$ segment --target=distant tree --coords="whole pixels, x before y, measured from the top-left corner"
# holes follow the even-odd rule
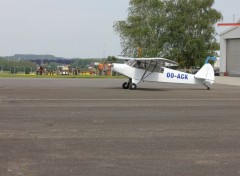
[[[120,36],[123,49],[123,54],[134,56],[136,56],[137,48],[141,47],[143,57],[150,57],[160,56],[177,61],[184,66],[201,65],[206,56],[213,54],[213,51],[217,45],[215,36],[216,34],[214,24],[222,18],[221,13],[212,8],[215,0],[130,0],[130,4],[128,17],[126,21],[119,21],[114,24],[114,29]]]
[[[36,68],[36,64],[32,62],[28,61],[11,60],[5,58],[1,58],[3,59],[0,59],[0,66],[4,68],[4,71],[11,71],[11,73],[17,73],[19,71],[23,72],[24,70],[25,72],[28,67],[31,71],[31,69],[35,69]]]
[[[169,58],[176,59],[180,63],[185,66],[202,65],[205,58],[209,55],[213,55],[214,50],[217,46],[216,37],[215,39],[216,34],[214,24],[216,24],[222,17],[221,13],[212,8],[215,0],[169,0],[165,2],[166,11],[168,22],[166,25],[166,37],[165,46],[163,52],[164,56]]]
[[[74,59],[73,64],[72,62],[71,66],[77,68],[75,67],[82,69],[88,69],[88,67],[92,65],[92,63],[101,61],[98,59]]]
[[[31,70],[31,69],[32,68],[28,67],[26,68],[25,69],[25,74],[30,74]]]
[[[157,0],[130,0],[130,5],[128,17],[126,21],[119,21],[114,24],[114,28],[116,32],[120,34],[121,42],[123,49],[124,54],[133,56],[137,56],[137,49],[141,47],[143,56],[144,57],[156,56],[162,48],[164,43],[163,42],[163,35],[165,31],[166,16],[164,10],[164,2]]]
[[[50,70],[54,71],[52,70],[57,70],[57,68],[59,64],[55,62],[51,62],[47,64],[46,63],[46,67],[48,71],[52,71]]]
[[[118,59],[114,56],[108,56],[107,61],[112,62],[116,62],[117,60]]]

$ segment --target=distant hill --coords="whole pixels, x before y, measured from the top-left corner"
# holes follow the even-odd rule
[[[31,61],[36,60],[64,60],[69,58],[57,57],[53,56],[55,55],[43,55],[27,54],[16,54],[12,57],[15,59],[24,60],[33,60]]]
[[[15,54],[14,56],[10,56],[4,57],[6,59],[12,61],[30,61],[37,64],[38,65],[42,65],[48,63],[55,62],[53,63],[64,64],[70,64],[74,62],[74,59],[70,59],[61,57],[56,57],[53,55],[44,55],[28,54]]]
[[[45,55],[27,54],[16,54],[13,56],[7,56],[2,58],[5,59],[9,61],[20,62],[25,61],[29,61],[36,64],[37,65],[54,64],[52,63],[59,65],[70,65],[74,67],[84,68],[89,66],[90,65],[94,62],[98,62],[102,60],[98,58],[95,58],[82,59],[78,58],[70,58],[56,57],[53,55]]]

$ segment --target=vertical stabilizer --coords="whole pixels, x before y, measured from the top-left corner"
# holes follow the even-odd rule
[[[208,63],[206,64],[195,74],[195,78],[198,79],[206,80],[204,81],[207,83],[208,83],[212,84],[215,80],[214,70],[211,64]]]

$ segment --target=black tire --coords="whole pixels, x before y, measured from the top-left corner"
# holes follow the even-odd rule
[[[131,83],[129,86],[130,89],[132,90],[136,90],[137,89],[137,85],[135,83]]]
[[[122,84],[122,88],[124,89],[128,89],[129,87],[129,83],[125,82]]]

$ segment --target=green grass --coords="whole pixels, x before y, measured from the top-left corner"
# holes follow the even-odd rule
[[[0,73],[0,78],[71,78],[88,79],[98,79],[115,78],[124,78],[124,76],[93,76],[77,75],[42,75],[26,74],[14,74],[4,73]]]

